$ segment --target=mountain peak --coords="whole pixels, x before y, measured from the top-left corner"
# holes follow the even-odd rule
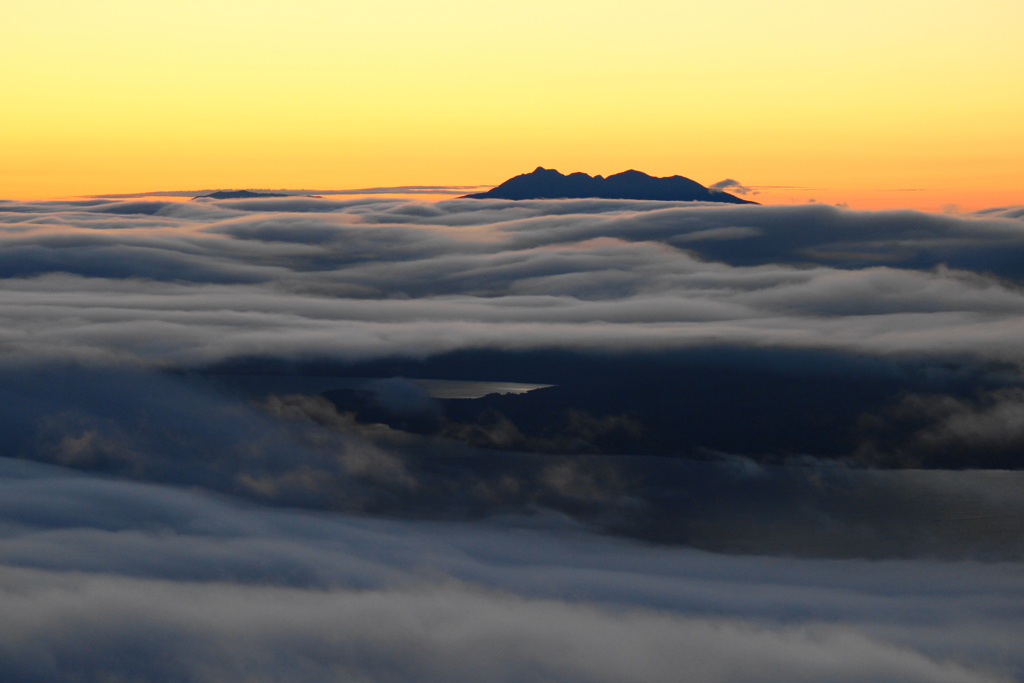
[[[653,178],[648,174],[634,169],[630,169],[619,173],[608,177],[610,178]],[[677,175],[672,177],[678,177]]]

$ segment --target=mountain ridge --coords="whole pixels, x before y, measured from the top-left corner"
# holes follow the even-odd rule
[[[533,172],[516,176],[485,192],[466,195],[460,198],[521,200],[530,199],[567,199],[592,198],[654,200],[661,201],[700,201],[739,204],[757,204],[728,193],[710,189],[688,178],[677,175],[665,177],[657,177],[632,169],[605,177],[600,175],[591,176],[581,172],[574,172],[566,175],[556,170],[538,166]]]
[[[193,197],[193,199],[202,199],[206,198],[219,199],[242,199],[272,197],[285,197],[293,195],[265,192],[257,192],[246,190],[223,190],[213,192],[209,194]]]

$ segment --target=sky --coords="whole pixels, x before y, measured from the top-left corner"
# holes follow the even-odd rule
[[[756,190],[762,203],[842,203],[857,208],[979,209],[1023,203],[1019,171],[1024,161],[1024,93],[1024,52],[1017,35],[1024,9],[1017,0],[868,2],[738,1],[723,5],[653,1],[630,3],[528,0],[509,6],[454,0],[426,4],[398,0],[370,4],[303,0],[286,4],[227,0],[158,2],[44,0],[6,3],[0,14],[0,59],[5,87],[4,125],[0,127],[0,198],[33,199],[112,193],[229,188],[357,188],[417,185],[493,185],[538,166],[605,175],[633,168],[655,175],[682,174],[706,185],[730,178]]]
[[[19,1],[0,6],[0,680],[22,683],[330,681],[679,681],[894,681],[1001,683],[1024,680],[1024,261],[1023,5],[1018,1],[691,3],[524,0],[511,6],[442,0],[436,3]],[[539,166],[606,175],[633,168],[658,176],[680,174],[762,204],[586,199],[454,199]],[[293,189],[287,197],[218,200],[192,194],[221,188]]]

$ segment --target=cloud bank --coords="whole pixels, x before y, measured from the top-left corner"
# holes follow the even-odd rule
[[[517,202],[463,200],[429,204],[396,201],[283,198],[192,204],[88,201],[39,204],[0,203],[3,347],[7,356],[135,359],[147,363],[201,364],[243,355],[362,357],[400,354],[423,355],[465,348],[667,349],[710,344],[829,349],[875,354],[964,354],[988,360],[1018,362],[1024,300],[1019,290],[1024,260],[1024,225],[1014,209],[975,216],[930,215],[913,212],[851,212],[824,206],[789,207],[680,205],[600,200]]]
[[[1017,621],[1023,596],[1018,565],[848,560],[822,567],[819,561],[720,556],[685,549],[647,546],[597,537],[554,517],[475,524],[413,523],[254,509],[191,492],[71,475],[65,471],[4,459],[0,461],[4,527],[0,535],[1,671],[7,680],[328,680],[562,680],[671,681],[685,671],[689,681],[724,681],[798,680],[1006,681],[1024,672]]]

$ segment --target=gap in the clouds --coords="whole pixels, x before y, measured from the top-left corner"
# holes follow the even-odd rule
[[[408,379],[397,377],[355,377],[324,375],[246,374],[215,374],[196,375],[222,387],[258,399],[273,394],[299,394],[314,395],[336,390],[353,390],[379,393],[386,392],[392,387],[403,386],[403,381],[411,384],[410,390],[421,392],[428,397],[438,399],[477,399],[492,394],[521,394],[552,385],[504,381],[481,381],[421,378]]]
[[[202,376],[267,392],[321,395],[361,425],[377,424],[418,435],[450,438],[474,447],[553,454],[640,454],[703,459],[713,452],[734,453],[766,464],[824,459],[861,467],[1022,468],[1018,447],[1024,440],[1012,425],[986,427],[994,433],[990,440],[970,442],[957,436],[965,424],[986,424],[1024,404],[1024,388],[1014,368],[953,358],[877,357],[828,351],[765,349],[717,346],[667,352],[588,353],[563,350],[529,351],[467,350],[421,358],[397,357],[360,361],[239,358],[204,369]],[[431,395],[430,382],[450,392]]]
[[[64,366],[4,369],[0,384],[0,448],[18,457],[112,477],[205,490],[273,506],[404,519],[468,521],[549,510],[607,534],[722,552],[837,557],[970,557],[989,560],[1024,557],[1024,472],[853,468],[838,460],[818,456],[774,462],[733,453],[703,451],[703,458],[658,456],[642,451],[612,453],[572,452],[580,438],[601,445],[609,435],[577,415],[568,452],[522,452],[497,441],[502,430],[495,428],[485,449],[454,433],[436,434],[422,428],[440,400],[408,391],[415,384],[396,379],[383,391],[394,426],[375,420],[360,421],[356,413],[322,395],[273,394],[256,403],[217,389],[207,380],[130,368]],[[528,398],[553,387],[506,398]],[[560,444],[564,435],[549,437],[548,443]]]

